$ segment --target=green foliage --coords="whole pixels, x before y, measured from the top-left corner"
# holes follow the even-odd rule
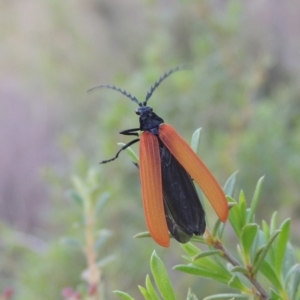
[[[225,247],[223,242],[214,236],[207,233],[206,241],[209,248],[218,249],[215,256],[209,256],[203,259],[201,254],[206,252],[194,247],[191,253],[191,245],[184,245],[183,248],[189,256],[185,258],[189,261],[189,265],[177,265],[175,269],[185,272],[213,279],[226,284],[244,294],[248,295],[249,299],[254,295],[259,299],[292,299],[296,299],[297,287],[290,282],[297,280],[299,269],[298,264],[294,256],[294,251],[292,247],[288,242],[289,238],[289,231],[290,219],[285,220],[276,230],[277,226],[275,214],[271,221],[272,226],[268,226],[265,222],[262,228],[256,223],[254,218],[258,200],[258,196],[262,187],[263,177],[258,182],[256,187],[250,208],[247,208],[244,194],[240,193],[239,201],[230,209],[229,221],[236,234],[239,242],[237,246],[239,258],[235,258]],[[221,263],[218,257],[223,258],[228,264],[223,263],[217,267],[216,262]],[[247,278],[251,283],[251,285],[245,283],[243,277]],[[228,299],[223,295],[219,295],[220,299]],[[293,274],[291,279],[286,273]],[[256,288],[255,293],[253,294],[253,288]],[[195,257],[201,259],[194,261]]]
[[[194,276],[200,276],[224,284],[238,292],[236,293],[225,293],[215,294],[204,298],[205,300],[218,299],[248,299],[295,300],[299,298],[300,268],[295,256],[295,251],[289,241],[290,227],[290,220],[286,219],[278,228],[277,221],[277,212],[273,214],[269,226],[264,220],[261,227],[255,220],[255,214],[258,206],[259,196],[262,189],[264,177],[258,180],[250,206],[248,208],[244,192],[240,192],[238,201],[228,196],[229,203],[233,203],[229,216],[229,222],[235,232],[237,239],[237,254],[231,253],[226,246],[226,239],[222,236],[224,231],[220,229],[220,221],[216,222],[215,227],[212,234],[208,228],[200,242],[207,246],[207,250],[202,250],[193,243],[181,244],[182,249],[187,253],[183,257],[187,264],[176,265],[173,269]],[[146,277],[146,288],[138,287],[145,300],[170,299],[176,299],[175,295],[165,268],[155,252],[153,252],[150,262],[151,271],[160,295],[155,290],[149,276]],[[236,179],[236,172],[228,180],[225,185],[226,190],[233,191]],[[187,299],[198,299],[189,291]],[[199,238],[195,236],[192,240],[199,242]],[[144,237],[147,235],[143,234],[138,237]]]
[[[158,256],[154,250],[151,256],[150,262],[150,266],[153,278],[156,285],[156,288],[155,288],[149,275],[146,276],[145,287],[139,286],[139,289],[145,300],[156,300],[163,299],[176,300],[175,294],[165,267],[162,261]],[[123,299],[129,299],[127,300],[134,299],[127,294],[119,291],[114,292]]]

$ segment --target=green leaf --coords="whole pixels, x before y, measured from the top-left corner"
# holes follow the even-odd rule
[[[272,233],[276,230],[277,224],[276,226],[277,222],[278,213],[276,210],[272,215],[270,223],[270,232]]]
[[[71,179],[74,186],[76,190],[76,191],[81,198],[82,200],[83,205],[86,205],[87,195],[87,189],[83,182],[82,181],[79,177],[74,175]]]
[[[104,268],[103,267],[116,259],[116,256],[112,254],[110,255],[109,255],[105,257],[97,262],[97,266],[100,268]]]
[[[171,283],[164,265],[160,258],[157,255],[155,251],[153,251],[150,261],[150,266],[154,279],[159,290],[161,294],[164,299],[175,300],[176,298]]]
[[[271,232],[270,234],[270,229],[267,223],[266,223],[263,219],[262,224],[263,231],[265,235],[265,239],[268,240],[269,240],[270,236]]]
[[[243,226],[243,222],[242,217],[240,212],[240,208],[239,205],[234,205],[230,210],[229,217],[229,221],[235,232],[238,237],[240,237],[242,228]]]
[[[255,266],[257,264],[260,257],[266,247],[266,245],[261,246],[260,248],[256,249],[256,252],[255,252],[252,265]]]
[[[83,200],[81,196],[76,192],[75,191],[72,191],[68,192],[68,197],[70,198],[81,207],[83,207]]]
[[[276,291],[272,288],[270,288],[270,300],[283,300],[283,298],[276,292],[278,291]]]
[[[199,128],[193,133],[191,141],[191,148],[195,151],[193,152],[198,153],[199,149],[200,141],[201,130],[203,129]]]
[[[288,242],[284,256],[282,268],[282,276],[286,279],[289,272],[294,266],[298,261],[294,254],[296,254],[290,242]]]
[[[264,179],[264,176],[258,180],[254,193],[251,203],[251,205],[249,213],[247,217],[247,223],[254,222],[254,215],[257,208],[258,203],[261,192]]]
[[[150,279],[150,277],[148,274],[146,277],[146,287],[149,294],[152,300],[160,300],[160,299],[155,290]]]
[[[236,182],[236,178],[238,173],[238,171],[235,171],[227,180],[223,187],[224,193],[227,195],[232,197],[234,192]]]
[[[189,256],[195,256],[201,253],[200,249],[193,244],[189,242],[189,243],[184,244],[180,244],[180,245]]]
[[[288,282],[294,273],[300,271],[300,267],[298,263],[296,264],[289,269],[286,275],[285,279],[286,283]]]
[[[277,220],[277,216],[278,214],[276,210],[272,215],[270,223],[270,234],[274,234],[273,233],[276,229]],[[275,266],[275,250],[273,246],[270,250],[269,254],[270,258],[270,260]]]
[[[89,199],[91,203],[92,206],[93,204],[93,209],[95,212],[95,207],[98,199],[99,197],[100,192],[101,194],[101,190],[100,186],[94,186],[88,190],[89,194]]]
[[[220,221],[222,220],[218,219],[215,224],[212,232],[212,236],[215,237],[219,237],[221,240],[224,231],[225,225],[226,224]]]
[[[196,255],[191,258],[194,260],[195,260],[208,256],[217,255],[221,255],[223,252],[220,250],[208,250],[210,251],[205,251]]]
[[[107,202],[110,196],[111,195],[107,192],[106,192],[102,194],[99,198],[95,206],[95,216],[99,216],[102,211],[102,210],[104,206]]]
[[[228,283],[228,287],[229,286],[232,288],[239,290],[244,293],[251,293],[251,290],[246,286],[244,284],[241,280],[237,275],[234,275]]]
[[[244,259],[246,263],[246,265],[250,264],[250,258],[251,248],[253,244],[253,242],[257,234],[258,230],[258,226],[259,225],[251,223],[253,224],[246,224],[243,228],[241,234],[241,241],[243,249]]]
[[[133,236],[134,238],[138,238],[151,237],[151,236],[149,232],[150,231],[144,231],[146,232],[141,232]]]
[[[90,188],[95,188],[97,189],[99,185],[99,182],[101,182],[101,177],[99,171],[95,169],[91,168],[88,171],[86,182],[85,184]]]
[[[235,207],[233,206],[237,205],[237,201],[232,197],[227,195],[226,197],[229,204],[229,207]]]
[[[127,153],[134,163],[139,164],[139,159],[137,155],[135,153],[131,148],[132,147],[129,147],[125,149],[126,154]],[[122,143],[118,143],[117,142],[118,146],[122,147],[126,145],[127,144]]]
[[[113,293],[114,293],[120,297],[121,299],[128,300],[135,300],[135,299],[131,297],[131,296],[124,292],[117,290],[113,291]]]
[[[100,230],[98,234],[99,236],[97,240],[96,241],[95,246],[95,250],[98,251],[108,238],[109,237],[113,235],[112,231],[105,229],[101,229],[103,230]]]
[[[239,201],[237,205],[235,205],[230,209],[229,220],[237,236],[240,237],[241,233],[241,231],[246,222],[246,201],[244,193],[241,190],[239,197]]]
[[[284,257],[286,251],[287,245],[289,239],[290,225],[290,219],[286,219],[282,224],[280,228],[281,231],[278,237],[275,250],[275,269],[278,275],[281,274],[282,270],[283,263]]]
[[[246,267],[240,266],[235,266],[231,268],[231,272],[237,272],[242,274],[249,275],[249,271]]]
[[[194,294],[190,288],[188,290],[187,299],[185,300],[198,300],[198,299],[195,294]]]
[[[66,237],[62,238],[61,237],[61,242],[66,245],[69,246],[76,248],[81,250],[83,246],[82,247],[82,243],[78,240],[74,238]]]
[[[227,300],[244,299],[250,299],[249,296],[245,295],[230,293],[226,293],[228,294],[218,294],[210,296],[203,298],[203,300],[222,300],[229,299]]]
[[[290,286],[289,291],[290,299],[292,300],[296,300],[296,295],[300,285],[300,269],[299,264],[297,264],[295,270],[294,280]]]
[[[264,261],[267,254],[271,248],[271,247],[275,240],[278,235],[279,235],[280,231],[281,230],[278,230],[274,232],[267,243],[264,247],[262,251],[260,253],[259,257],[255,260],[254,261],[253,270],[253,274],[256,274],[260,269],[260,268]]]
[[[231,278],[231,275],[224,264],[221,264],[212,259],[211,258],[210,256],[206,256],[194,261],[189,257],[187,258],[183,257],[186,259],[195,266],[213,273],[217,273],[222,274],[227,276],[228,280]],[[198,251],[199,255],[201,253],[199,249]]]
[[[275,271],[273,267],[265,260],[264,260],[261,265],[260,270],[261,272],[273,285],[275,287],[279,290],[282,290],[282,284]]]
[[[247,211],[247,205],[245,195],[242,189],[239,195],[239,202],[238,204],[240,208],[241,219],[242,221],[242,225],[243,227],[246,223]]]
[[[211,270],[206,269],[195,266],[189,265],[178,265],[172,268],[175,269],[175,270],[194,275],[201,276],[207,278],[213,279],[222,283],[223,283],[227,284],[231,278],[231,277],[230,273],[228,273],[222,272],[222,273]]]
[[[146,288],[142,287],[143,286],[138,286],[139,289],[144,298],[144,299],[148,300],[152,300],[150,295]]]
[[[201,243],[206,245],[207,244],[206,240],[203,236],[199,236],[193,235],[190,241],[190,242]]]

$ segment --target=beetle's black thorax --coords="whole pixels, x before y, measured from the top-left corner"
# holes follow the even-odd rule
[[[136,112],[140,117],[139,116],[140,124],[140,130],[144,131],[148,131],[154,134],[154,135],[158,135],[158,128],[160,124],[164,123],[164,120],[155,114],[150,106],[141,106],[137,108]]]

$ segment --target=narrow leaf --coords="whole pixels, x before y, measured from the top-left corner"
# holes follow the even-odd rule
[[[300,283],[300,269],[298,264],[297,267],[295,270],[294,280],[293,281],[290,287],[290,299],[292,300],[296,300],[296,296],[299,289]]]
[[[202,299],[205,300],[224,300],[229,299],[227,300],[240,299],[250,299],[250,297],[246,295],[236,294],[232,293],[229,293],[225,294],[220,294],[209,296]]]
[[[229,221],[235,232],[238,237],[240,237],[242,228],[244,223],[242,219],[241,212],[240,214],[240,209],[239,205],[234,205],[230,210],[229,217]]]
[[[85,185],[84,185],[80,177],[74,175],[71,179],[73,184],[75,188],[78,193],[78,194],[82,199],[83,204],[86,205],[86,200],[87,196],[87,189]]]
[[[189,287],[188,292],[187,299],[185,300],[198,300],[198,299],[195,294],[194,294],[190,288]]]
[[[260,272],[271,282],[276,289],[281,290],[282,290],[282,284],[275,271],[273,267],[265,260],[262,263],[260,268]]]
[[[270,233],[272,236],[273,232],[276,230],[277,224],[276,226],[277,222],[277,218],[278,214],[276,210],[272,215],[270,223]],[[275,251],[274,247],[271,247],[270,250],[269,255],[271,263],[275,265]]]
[[[223,283],[227,284],[231,277],[231,275],[227,276],[229,275],[226,273],[225,274],[223,273],[216,272],[206,269],[190,265],[178,265],[173,268],[173,269],[186,273],[194,275],[201,276],[207,278],[213,279],[222,283]]]
[[[239,202],[238,204],[240,208],[241,219],[242,221],[242,225],[243,227],[246,223],[247,209],[247,205],[245,195],[242,189],[239,195]]]
[[[233,197],[234,190],[235,188],[236,180],[238,172],[239,171],[235,171],[227,180],[223,187],[223,189],[226,195]]]
[[[200,259],[193,261],[192,262],[190,258],[188,258],[188,261],[192,263],[194,266],[210,271],[208,272],[219,273],[228,276],[228,281],[231,277],[231,275],[230,273],[227,269],[225,265],[223,264],[218,263],[216,260],[211,259],[211,257],[209,256],[205,256]]]
[[[83,249],[81,248],[83,247],[80,241],[74,238],[65,237],[61,239],[61,242],[66,245],[69,246],[79,249]]]
[[[139,159],[138,157],[132,149],[133,148],[129,147],[125,149],[126,152],[134,163],[139,164]],[[126,145],[123,143],[118,143],[117,142],[118,146],[122,147]]]
[[[96,251],[99,250],[104,243],[109,237],[113,235],[112,231],[105,229],[101,229],[103,230],[100,230],[98,235],[99,235],[98,239],[96,241],[95,245],[95,249]]]
[[[261,252],[261,253],[253,266],[253,273],[256,274],[259,270],[261,265],[264,261],[266,256],[271,248],[271,247],[275,240],[278,235],[279,235],[280,231],[278,230],[274,232],[269,240]]]
[[[236,272],[244,274],[249,275],[249,270],[246,268],[242,266],[235,266],[231,268],[231,269],[232,272]]]
[[[244,284],[241,280],[237,275],[234,275],[229,282],[228,285],[229,286],[233,288],[241,291],[241,292],[250,294],[251,292],[251,290],[246,286]]]
[[[208,250],[210,251],[205,251],[196,255],[191,258],[194,260],[196,260],[207,256],[218,255],[216,254],[221,255],[223,252],[221,250]]]
[[[121,299],[128,300],[135,300],[135,299],[131,297],[131,296],[124,292],[117,290],[113,291],[113,293],[114,293],[120,297]]]
[[[97,262],[97,266],[100,268],[104,268],[103,267],[116,259],[116,256],[112,254],[110,255],[109,255],[105,257]]]
[[[81,207],[83,207],[83,200],[81,196],[76,192],[75,191],[71,191],[68,193],[68,197],[70,198]]]
[[[191,148],[195,151],[193,152],[198,153],[199,149],[200,141],[201,130],[203,129],[199,128],[193,133],[191,141]]]
[[[276,230],[277,224],[276,226],[277,222],[278,213],[276,210],[272,215],[270,223],[270,232],[272,233]]]
[[[287,283],[289,281],[291,276],[294,275],[295,272],[300,272],[300,266],[298,263],[296,264],[292,267],[290,269],[287,273],[285,279]]]
[[[254,215],[257,208],[258,203],[261,192],[264,179],[264,176],[258,180],[254,193],[251,203],[250,211],[247,217],[247,223],[252,222],[254,222]]]
[[[203,236],[199,236],[193,235],[190,241],[196,242],[197,243],[201,243],[206,245],[207,244],[206,240]]]
[[[279,294],[279,293],[272,288],[270,288],[270,300],[283,300],[283,299]]]
[[[149,294],[152,300],[160,300],[160,299],[155,290],[150,279],[150,277],[148,274],[146,277],[146,287]]]
[[[190,256],[195,256],[201,253],[200,249],[193,244],[189,242],[189,243],[184,244],[180,244],[180,245],[186,253]]]
[[[286,251],[287,245],[289,239],[290,225],[290,219],[286,219],[282,224],[280,228],[282,230],[281,231],[278,237],[275,250],[275,268],[278,275],[281,274],[282,270],[283,263],[284,257]]]
[[[103,193],[99,198],[96,204],[95,209],[95,216],[99,216],[102,211],[102,210],[104,206],[107,202],[109,198],[110,194],[107,192],[105,193]]]
[[[228,195],[226,196],[229,206],[230,209],[236,205],[237,203],[237,201],[232,197]]]
[[[157,286],[161,294],[164,299],[175,300],[176,300],[176,298],[171,283],[164,265],[160,258],[157,255],[155,251],[153,251],[150,261],[150,268]]]
[[[255,264],[257,264],[260,257],[260,256],[265,248],[266,246],[264,245],[262,246],[255,251],[257,252],[255,252],[252,265],[255,266],[257,265]]]
[[[212,234],[213,237],[217,237],[217,235],[219,231],[220,228],[220,234],[221,236],[224,229],[225,223],[224,223],[220,221],[222,220],[218,219],[215,224],[213,229]]]
[[[139,289],[145,300],[152,300],[150,295],[146,288],[142,287],[143,286],[138,286]]]
[[[243,228],[241,234],[241,241],[243,249],[244,254],[244,258],[246,262],[247,265],[250,264],[250,256],[251,248],[253,244],[253,242],[257,234],[258,230],[258,226],[259,225],[251,223],[253,224],[246,224]]]
[[[262,224],[263,231],[265,235],[265,239],[268,240],[269,240],[270,236],[271,232],[270,234],[270,229],[267,223],[266,223],[263,219]]]
[[[134,238],[138,238],[151,237],[151,236],[149,232],[150,231],[144,231],[146,232],[141,232],[133,236]]]

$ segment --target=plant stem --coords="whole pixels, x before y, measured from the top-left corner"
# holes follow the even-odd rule
[[[86,257],[88,268],[88,275],[87,279],[89,286],[89,295],[92,296],[96,300],[100,299],[99,294],[98,287],[100,283],[101,278],[101,274],[100,270],[97,266],[97,256],[95,252],[95,243],[96,243],[94,234],[95,230],[94,225],[95,225],[94,214],[92,209],[88,209],[86,213],[86,225],[85,230],[86,246],[84,250]]]
[[[238,262],[238,261],[234,259],[220,241],[217,241],[213,243],[213,247],[223,252],[223,256],[222,257],[232,264],[234,266],[241,266]],[[258,292],[258,296],[261,298],[259,299],[265,300],[269,299],[269,295],[257,280],[249,275],[245,274],[243,274],[253,285],[257,290]]]

